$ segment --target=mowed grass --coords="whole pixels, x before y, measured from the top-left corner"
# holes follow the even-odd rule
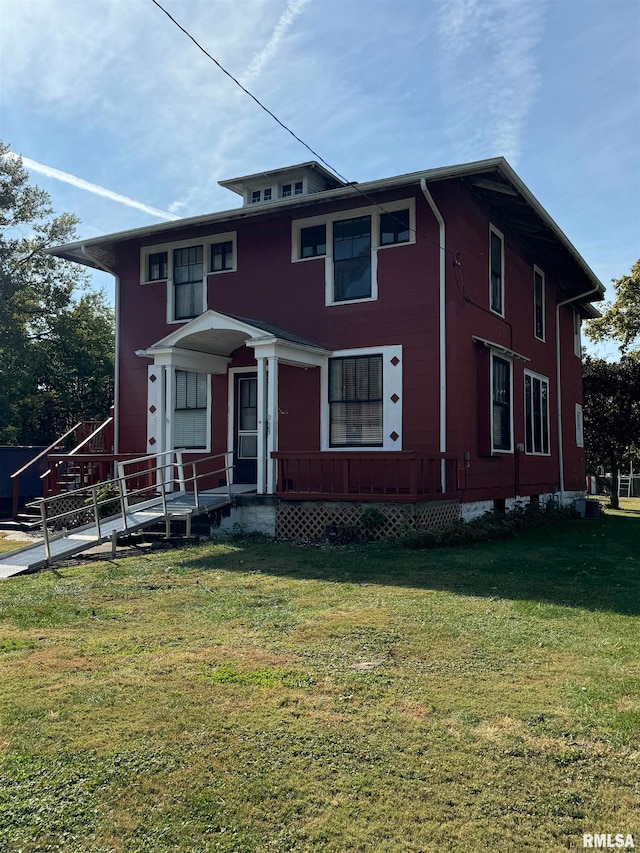
[[[622,501],[625,509],[596,521],[574,521],[520,535],[517,539],[464,548],[414,552],[392,545],[325,548],[247,540],[187,547],[16,578],[0,583],[0,850],[139,853],[267,853],[271,851],[561,851],[582,849],[583,832],[633,833],[640,846],[640,502]]]

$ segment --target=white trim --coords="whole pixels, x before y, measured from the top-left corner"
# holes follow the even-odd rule
[[[490,349],[495,351],[496,353],[500,353],[506,356],[510,359],[516,359],[525,362],[529,362],[531,359],[508,348],[500,344],[487,339],[482,338],[478,336],[472,335],[472,339],[475,343],[479,343]]]
[[[534,336],[538,341],[546,342],[546,276],[543,270],[536,265],[533,266],[534,277],[533,300],[534,310],[533,315]],[[542,337],[537,336],[536,321],[536,306],[535,283],[535,277],[537,273],[540,276],[542,281]]]
[[[576,439],[576,446],[582,448],[584,447],[584,430],[583,407],[580,403],[575,403],[575,417]]]
[[[512,358],[505,357],[503,352],[492,351],[490,354],[490,373],[489,382],[490,402],[491,406],[490,411],[491,454],[505,454],[509,455],[514,453],[514,392],[513,369],[513,362]],[[510,394],[509,413],[510,445],[510,449],[494,448],[493,428],[493,407],[494,403],[493,392],[493,370],[494,358],[499,358],[509,364],[510,372],[509,371]]]
[[[550,378],[527,369],[523,371],[524,377],[529,376],[533,379],[536,379],[547,384],[547,412],[546,416],[547,424],[547,442],[549,449],[546,453],[533,450],[529,451],[526,448],[526,379],[523,379],[523,400],[524,414],[525,436],[525,455],[530,456],[547,457],[551,456],[550,409],[551,396],[550,391]],[[533,398],[532,401],[532,440],[534,427],[533,412]]]
[[[373,205],[338,211],[334,213],[292,220],[291,239],[291,263],[308,262],[324,258],[325,270],[325,306],[330,307],[378,300],[378,273],[377,255],[380,250],[396,249],[416,243],[416,228],[415,197],[405,199],[384,203],[380,206]],[[371,295],[367,297],[336,301],[334,297],[333,230],[335,222],[364,216],[371,216]],[[382,213],[393,213],[404,209],[409,209],[409,240],[399,243],[380,246],[380,221]],[[300,256],[300,242],[302,229],[320,225],[326,225],[326,251],[324,255],[317,255],[306,258]]]
[[[331,353],[331,358],[341,358],[353,356],[381,355],[383,366],[383,445],[378,447],[365,446],[335,447],[330,446],[329,437],[329,410],[328,395],[329,359],[321,366],[321,450],[331,452],[346,452],[401,451],[403,446],[402,424],[403,420],[403,357],[401,345],[367,347],[354,349],[338,350]],[[394,441],[390,436],[394,431],[399,437]],[[390,398],[395,394],[399,399],[394,403]],[[391,364],[394,357],[398,360],[397,364]]]
[[[236,374],[249,373],[259,374],[259,366],[241,367],[229,368],[228,372],[227,395],[227,451],[232,454],[234,450],[234,441],[235,437],[234,430],[235,408],[236,404],[235,395],[235,378]],[[260,410],[258,405],[258,453],[260,453]],[[230,482],[233,482],[233,469],[230,473]]]
[[[174,312],[175,294],[173,276],[173,255],[175,250],[201,246],[203,257],[202,301],[203,313],[207,311],[208,301],[208,276],[217,276],[235,272],[237,268],[237,231],[231,231],[202,237],[195,237],[190,239],[143,246],[140,251],[140,285],[146,285],[161,284],[166,285],[166,325],[184,324],[194,318],[175,319]],[[224,242],[232,242],[232,264],[229,269],[213,271],[211,267],[211,246]],[[161,252],[167,252],[167,278],[149,280],[148,275],[148,262],[150,255]]]
[[[491,312],[499,316],[504,318],[506,313],[505,304],[505,243],[504,234],[490,222],[489,227],[489,248],[488,252],[489,268],[489,307]],[[491,262],[492,258],[491,249],[491,234],[493,233],[499,237],[501,242],[501,311],[496,311],[492,306],[492,277]]]

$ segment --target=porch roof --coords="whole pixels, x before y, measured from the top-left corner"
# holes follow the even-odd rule
[[[264,321],[238,317],[209,309],[144,350],[137,350],[137,355],[156,359],[177,350],[205,354],[228,362],[233,351],[245,344],[262,353],[263,357],[272,356],[291,364],[318,365],[331,354],[329,350],[294,333],[284,330]]]

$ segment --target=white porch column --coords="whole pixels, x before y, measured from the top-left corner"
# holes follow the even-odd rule
[[[257,456],[257,494],[264,494],[266,489],[267,455],[267,441],[268,423],[266,407],[267,403],[267,358],[257,356],[257,426],[258,434],[257,441],[258,445]]]
[[[267,494],[274,494],[276,490],[277,478],[277,461],[271,458],[271,452],[278,450],[278,359],[274,356],[267,358],[268,366],[268,392],[267,409],[268,425],[266,462],[267,460]]]

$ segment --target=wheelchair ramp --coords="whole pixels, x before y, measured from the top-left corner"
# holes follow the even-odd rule
[[[231,501],[227,488],[222,488],[199,493],[197,506],[193,493],[182,493],[166,495],[166,508],[161,496],[132,508],[125,516],[119,515],[101,520],[99,530],[95,524],[89,524],[60,535],[49,537],[50,557],[48,561],[44,539],[7,553],[0,554],[0,578],[7,578],[21,574],[34,572],[48,564],[63,560],[111,539],[113,534],[119,535],[143,529],[164,520],[184,520],[229,505]]]

